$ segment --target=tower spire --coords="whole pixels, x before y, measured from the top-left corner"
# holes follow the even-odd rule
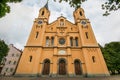
[[[48,6],[48,1],[50,0],[47,0],[47,2],[44,7],[48,9],[49,9]]]

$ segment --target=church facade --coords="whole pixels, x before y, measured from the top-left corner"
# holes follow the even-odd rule
[[[71,77],[78,76],[88,76],[86,77],[93,76],[108,76],[109,74],[107,67],[100,49],[94,35],[90,22],[88,19],[86,19],[84,11],[82,8],[77,8],[73,13],[75,23],[73,23],[67,20],[65,17],[61,16],[57,18],[57,20],[49,24],[48,22],[49,20],[50,12],[48,8],[48,7],[47,3],[43,8],[40,9],[39,13],[38,18],[36,18],[33,24],[32,29],[30,35],[21,57],[16,73],[16,75],[21,76],[50,76],[54,77],[61,76],[67,76]]]

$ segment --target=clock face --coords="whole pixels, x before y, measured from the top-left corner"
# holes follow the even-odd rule
[[[41,19],[40,21],[39,19],[38,24],[42,24],[43,23]]]
[[[64,38],[60,38],[59,41],[59,42],[61,45],[65,44],[65,39]]]
[[[84,19],[83,21],[82,19],[81,24],[86,25],[87,23]]]

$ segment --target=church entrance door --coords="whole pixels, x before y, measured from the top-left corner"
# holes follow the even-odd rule
[[[59,75],[66,75],[66,64],[65,60],[60,60],[59,63]]]
[[[50,71],[50,61],[49,60],[45,60],[44,63],[43,70],[42,74],[45,75],[49,75]]]
[[[78,75],[82,75],[82,72],[81,65],[80,61],[76,60],[75,61],[74,63],[75,67],[75,74]]]

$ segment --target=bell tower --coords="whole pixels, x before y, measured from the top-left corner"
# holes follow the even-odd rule
[[[93,46],[98,46],[98,45],[93,32],[91,27],[89,19],[88,20],[85,16],[84,10],[81,8],[79,8],[75,10],[73,14],[74,15],[75,23],[78,27],[79,31],[79,36],[80,34],[82,46],[87,46],[91,45],[91,46],[95,45]]]
[[[37,19],[36,17],[33,23],[32,29],[29,36],[28,40],[24,49],[23,54],[19,63],[19,65],[16,72],[16,75],[20,75],[27,74],[24,76],[30,75],[35,76],[39,73],[40,67],[40,60],[42,59],[40,59],[43,48],[44,42],[43,44],[45,34],[45,30],[47,26],[48,28],[48,22],[50,14],[50,12],[48,8],[48,2],[39,10],[39,14]]]
[[[73,14],[74,16],[75,23],[79,22],[81,19],[86,19],[84,12],[85,11],[81,8],[77,8],[74,12]]]
[[[38,18],[44,20],[44,22],[48,22],[50,14],[50,12],[48,8],[48,0],[46,4],[43,8],[42,7],[39,11],[39,13]]]
[[[103,75],[101,76],[105,75],[109,75],[105,62],[100,49],[97,42],[95,37],[94,34],[94,33],[91,26],[89,19],[88,20],[85,16],[84,10],[82,8],[78,8],[74,11],[73,16],[74,14],[75,24],[78,28],[80,38],[81,44],[81,49],[83,53],[86,66],[86,73],[84,73],[88,76],[99,75]]]
[[[35,20],[33,24],[32,30],[29,37],[27,44],[27,46],[35,45],[38,46],[43,46],[43,42],[42,44],[43,40],[43,38],[45,31],[45,27],[47,27],[50,14],[50,12],[48,8],[48,2],[47,2],[44,7],[43,7],[39,10],[39,14],[37,19],[36,17]]]

